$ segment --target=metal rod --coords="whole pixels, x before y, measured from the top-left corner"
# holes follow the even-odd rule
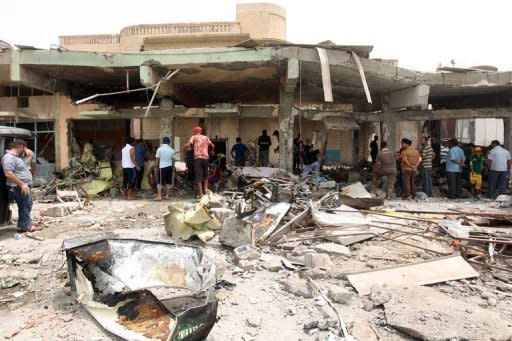
[[[512,240],[494,240],[488,239],[468,238],[459,237],[451,235],[450,235],[452,238],[457,240],[474,242],[479,243],[492,243],[506,245],[512,245]]]
[[[149,115],[150,109],[151,111],[151,106],[157,94],[162,81],[161,79],[160,81],[158,81],[154,90],[153,89],[153,94],[149,103],[146,110],[145,115],[144,113],[144,118],[147,118]]]
[[[390,241],[400,243],[406,245],[426,251],[432,252],[437,254],[447,256],[451,254],[449,253],[442,252],[435,250],[419,246],[401,241],[380,235],[379,237],[383,238]]]
[[[114,95],[120,94],[124,94],[128,93],[135,92],[143,91],[155,88],[158,85],[156,84],[153,85],[148,87],[135,89],[131,90],[127,90],[107,93],[97,94],[84,98],[75,102],[76,105],[78,105],[98,97]]]
[[[492,265],[476,261],[472,260],[466,260],[470,263],[476,264],[479,265],[486,267],[490,267],[491,268],[500,270],[512,273],[512,269],[506,268],[500,266]]]

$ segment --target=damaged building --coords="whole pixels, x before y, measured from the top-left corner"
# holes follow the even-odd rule
[[[270,154],[270,163],[291,170],[293,139],[298,133],[324,149],[326,162],[352,164],[368,158],[369,143],[377,134],[394,149],[398,149],[400,139],[405,136],[416,144],[420,136],[427,134],[440,141],[444,138],[457,136],[469,141],[480,135],[478,143],[487,144],[490,137],[502,139],[509,150],[512,142],[511,116],[512,72],[503,72],[484,66],[465,69],[445,68],[433,73],[426,73],[400,68],[394,60],[371,59],[372,46],[344,46],[329,41],[314,45],[294,44],[286,41],[286,12],[282,7],[271,4],[238,4],[236,21],[181,24],[153,24],[124,27],[118,34],[71,36],[60,36],[60,46],[47,50],[26,46],[2,45],[0,55],[0,119],[2,124],[31,129],[35,136],[30,145],[43,160],[35,167],[39,175],[64,168],[75,153],[74,149],[92,139],[102,155],[113,153],[112,159],[119,160],[125,136],[131,136],[156,143],[164,136],[170,136],[177,149],[187,141],[193,127],[200,124],[216,145],[216,151],[225,153],[230,162],[229,151],[239,135],[246,144],[254,146],[262,130],[279,131],[279,141],[272,135],[272,146],[280,151]]]

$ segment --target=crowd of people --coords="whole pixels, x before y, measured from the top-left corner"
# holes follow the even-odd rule
[[[486,194],[488,198],[495,198],[500,194],[506,194],[512,162],[510,152],[503,147],[498,140],[494,140],[484,154],[484,148],[469,143],[465,151],[454,137],[447,142],[449,148],[443,170],[435,173],[438,178],[444,173],[448,187],[446,197],[453,199],[462,197],[462,184],[466,181],[476,201],[481,199],[483,179],[486,175],[488,187]],[[416,184],[417,175],[421,176],[422,191],[429,197],[433,197],[433,169],[436,159],[439,160],[441,156],[434,151],[431,141],[428,137],[420,137],[418,149],[412,146],[412,141],[406,138],[401,139],[401,149],[396,153],[388,148],[386,141],[382,141],[379,150],[375,146],[379,137],[375,138],[370,145],[370,151],[373,167],[373,185],[375,189],[379,179],[385,179],[386,199],[392,199],[395,189],[403,199],[413,199],[417,191]]]
[[[446,194],[447,198],[460,198],[463,182],[466,181],[475,199],[481,198],[484,179],[487,183],[486,197],[493,198],[506,193],[512,164],[511,155],[497,140],[492,141],[491,145],[485,148],[469,144],[463,149],[455,138],[448,141],[449,148],[442,171],[434,171],[434,166],[438,164],[441,156],[428,137],[420,137],[418,148],[413,147],[411,139],[403,138],[398,152],[389,149],[386,141],[381,141],[379,149],[378,139],[376,135],[370,144],[370,152],[373,168],[373,187],[377,187],[379,179],[383,179],[387,199],[392,199],[395,191],[404,199],[415,198],[417,178],[420,174],[422,191],[429,197],[434,196],[433,177],[445,177],[448,189]],[[155,150],[153,167],[145,173],[148,148],[144,141],[127,137],[125,146],[121,150],[123,174],[122,188],[126,199],[133,199],[133,190],[141,190],[144,174],[148,175],[150,185],[157,190],[155,200],[170,199],[174,180],[175,156],[182,151],[186,156],[189,178],[196,186],[198,199],[207,193],[210,186],[217,187],[226,168],[226,155],[215,152],[215,145],[203,132],[201,127],[196,126],[188,142],[176,151],[170,146],[170,137],[164,137],[160,146]],[[18,205],[18,231],[23,232],[30,232],[39,230],[32,223],[30,216],[32,205],[32,192],[34,154],[23,140],[16,140],[10,144],[1,162],[10,196]],[[320,173],[320,162],[322,155],[319,149],[314,149],[309,140],[303,141],[299,133],[293,140],[293,171],[304,176]],[[255,164],[263,167],[268,166],[272,140],[263,129],[261,136],[257,139],[258,157]],[[238,136],[230,151],[235,167],[245,167],[249,159],[249,149]],[[279,141],[279,131],[274,131],[272,135]],[[273,152],[278,153],[280,147],[275,147]]]

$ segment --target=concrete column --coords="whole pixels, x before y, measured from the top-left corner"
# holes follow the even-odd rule
[[[503,143],[506,149],[510,151],[512,150],[512,118],[503,118],[504,126],[504,139]]]
[[[60,104],[61,98],[60,94],[55,94],[56,107],[54,124],[54,132],[55,154],[55,170],[60,171],[65,167],[66,167],[70,159],[70,152],[71,140],[68,134],[68,117],[67,113],[61,112],[61,106]]]
[[[294,119],[296,115],[293,108],[294,100],[294,96],[293,92],[287,92],[283,89],[280,89],[280,101],[278,118],[279,120],[279,132],[280,136],[279,143],[279,167],[292,172],[293,143]]]
[[[169,137],[173,142],[173,136],[172,131],[173,133],[173,126],[172,128],[173,123],[173,119],[171,115],[163,117],[160,118],[160,144],[163,137]]]
[[[396,144],[397,137],[396,126],[396,121],[392,120],[389,116],[387,117],[383,117],[383,121],[381,121],[381,135],[380,140],[382,141],[386,141],[389,149],[394,150],[396,151],[398,146]]]

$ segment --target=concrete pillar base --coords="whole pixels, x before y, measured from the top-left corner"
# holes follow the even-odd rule
[[[287,92],[281,88],[280,93],[280,101],[278,118],[279,120],[279,132],[280,136],[279,143],[279,167],[292,172],[293,143],[294,119],[296,114],[293,109],[294,99],[293,93]]]

